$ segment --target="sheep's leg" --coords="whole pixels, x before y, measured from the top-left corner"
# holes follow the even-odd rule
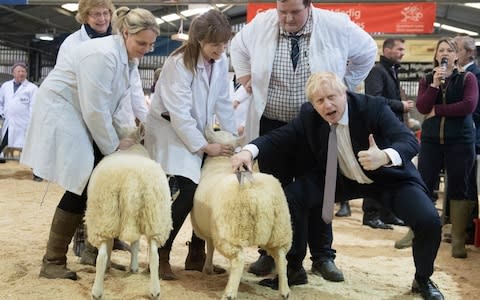
[[[205,262],[203,268],[203,272],[206,274],[210,274],[208,275],[214,274],[213,261],[213,256],[215,247],[214,246],[212,239],[207,239],[206,242],[207,246],[207,250]]]
[[[150,256],[149,260],[150,274],[150,294],[152,299],[156,300],[160,299],[160,285],[158,272],[159,264],[158,246],[156,241],[152,238],[149,242],[150,248]]]
[[[230,260],[231,264],[229,277],[222,299],[228,299],[228,300],[236,298],[238,289],[243,271],[244,267],[244,257],[242,249],[239,249],[236,256]]]
[[[110,268],[112,263],[111,260],[113,245],[113,238],[106,240],[106,244],[107,262],[106,267]]]
[[[287,299],[289,296],[290,290],[288,285],[287,270],[287,265],[286,254],[284,249],[276,248],[278,249],[274,249],[272,254],[274,258],[279,280],[279,290],[282,297],[282,299]]]
[[[98,300],[99,299],[103,299],[104,287],[104,277],[107,265],[108,258],[107,247],[107,242],[103,241],[98,249],[98,253],[96,263],[96,271],[94,283],[92,289],[92,299]]]
[[[139,248],[139,240],[135,240],[130,246],[131,251],[130,270],[133,273],[137,273],[139,268],[138,258]]]

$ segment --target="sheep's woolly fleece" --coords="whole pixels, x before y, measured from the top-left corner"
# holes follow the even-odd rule
[[[93,171],[88,188],[88,199],[85,217],[89,242],[98,248],[102,241],[114,237],[118,237],[124,241],[131,242],[139,239],[142,233],[149,239],[155,239],[159,245],[163,245],[168,238],[172,227],[171,214],[171,201],[170,192],[166,176],[160,165],[149,158],[147,153],[143,146],[135,145],[125,151],[119,151],[104,158]]]

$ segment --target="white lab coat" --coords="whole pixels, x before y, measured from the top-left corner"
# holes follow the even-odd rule
[[[197,183],[199,182],[203,153],[200,149],[207,145],[204,132],[207,126],[213,127],[214,115],[220,122],[222,129],[233,133],[237,133],[232,105],[229,95],[228,62],[225,55],[215,62],[212,69],[210,84],[202,55],[199,56],[195,74],[186,69],[183,60],[183,54],[168,57],[163,67],[155,88],[156,97],[152,97],[152,101],[146,124],[145,146],[153,159],[160,163],[167,174],[186,177]],[[169,113],[171,121],[167,121],[160,115],[165,112]]]
[[[93,168],[94,158],[92,138],[104,155],[112,153],[119,147],[119,138],[115,128],[123,125],[114,115],[125,105],[130,105],[130,75],[138,65],[129,62],[124,40],[120,35],[114,35],[108,37],[88,40],[65,52],[64,58],[58,62],[37,91],[30,124],[21,158],[21,162],[31,167],[36,175],[58,184],[67,190],[80,195],[85,188]]]
[[[25,79],[14,94],[13,85],[15,84],[13,79],[4,83],[3,84],[0,89],[0,115],[4,116],[5,119],[1,131],[1,138],[2,140],[8,127],[8,146],[10,147],[23,148],[27,128],[30,121],[31,111],[34,101],[34,97],[38,87],[34,84]]]
[[[354,90],[366,77],[374,64],[377,51],[377,46],[371,36],[350,20],[346,14],[332,12],[312,7],[313,25],[308,56],[311,73],[322,71],[332,71],[344,80],[350,90]],[[276,50],[278,45],[279,31],[278,15],[276,9],[271,9],[259,14],[249,23],[233,38],[230,51],[232,64],[238,79],[246,75],[251,75],[252,89],[252,98],[247,117],[245,132],[247,142],[258,137],[260,120],[266,105],[268,89]]]
[[[246,122],[247,114],[248,107],[250,102],[251,96],[245,89],[241,84],[235,92],[233,86],[231,90],[231,96],[232,104],[233,106],[233,101],[237,101],[239,102],[238,106],[234,109],[234,111],[237,127],[245,126]]]
[[[148,111],[148,107],[145,101],[145,98],[142,86],[141,78],[137,68],[132,74],[131,79],[132,84],[131,95],[131,106],[125,106],[123,112],[121,112],[122,118],[125,118],[127,122],[134,123],[136,116],[141,122],[145,122]],[[80,29],[73,33],[68,36],[61,45],[58,54],[57,58],[57,62],[63,59],[64,53],[77,46],[84,41],[91,40],[87,33],[83,24]]]

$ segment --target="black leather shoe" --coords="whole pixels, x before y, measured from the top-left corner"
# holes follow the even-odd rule
[[[386,229],[393,230],[393,227],[390,225],[386,224],[379,219],[379,218],[376,217],[372,219],[366,219],[364,218],[362,223],[365,225],[372,227],[370,228],[379,229]]]
[[[34,174],[33,175],[33,181],[40,182],[44,181],[43,180],[41,177],[37,176]]]
[[[340,217],[347,217],[351,216],[351,211],[350,206],[348,201],[343,201],[345,202],[340,202],[340,208],[335,214],[335,216]]]
[[[381,218],[381,220],[383,223],[388,224],[400,226],[406,226],[406,225],[403,220],[402,220],[393,214],[391,212],[390,214],[386,216]]]
[[[0,163],[6,163],[6,160],[4,158],[0,158]]]
[[[262,253],[256,262],[252,263],[249,267],[247,271],[258,276],[266,276],[273,272],[275,268],[275,263],[273,258],[265,253],[265,254]]]
[[[412,286],[412,292],[415,293],[420,293],[423,298],[427,300],[443,300],[444,298],[443,294],[440,291],[434,282],[429,279],[425,282],[420,282],[416,280],[413,281]]]
[[[306,272],[304,268],[303,267],[297,270],[287,269],[287,271],[288,285],[291,286],[307,284],[308,280]],[[274,278],[269,278],[261,280],[258,284],[264,286],[269,287],[275,290],[279,290],[278,289],[279,284],[278,275]]]
[[[338,269],[333,260],[334,259],[330,259],[321,261],[313,262],[312,264],[312,268],[311,270],[313,274],[321,276],[326,280],[334,282],[340,282],[344,281],[344,277],[343,272],[339,269]]]

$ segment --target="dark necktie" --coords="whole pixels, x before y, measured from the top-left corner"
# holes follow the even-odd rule
[[[337,171],[337,144],[336,129],[337,125],[331,125],[330,130],[328,141],[328,146],[327,159],[325,181],[323,202],[322,211],[322,217],[323,221],[327,224],[331,223],[333,216],[335,198],[335,194]]]
[[[300,36],[295,35],[291,35],[293,36],[290,36],[291,44],[291,58],[293,66],[294,71],[295,70],[297,65],[300,54],[299,43]]]
[[[13,86],[14,94],[20,86],[21,84],[21,82],[18,83],[14,81],[13,84]]]

